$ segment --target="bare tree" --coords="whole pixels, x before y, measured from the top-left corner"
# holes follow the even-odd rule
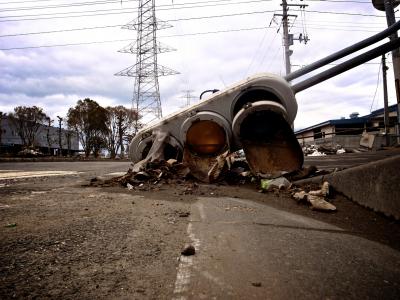
[[[97,155],[100,147],[101,149],[104,145],[104,136],[108,130],[106,125],[107,117],[107,111],[95,101],[88,98],[78,101],[76,106],[69,109],[67,117],[68,126],[74,130],[78,135],[81,144],[85,152],[87,158],[93,149]]]
[[[43,111],[43,109],[35,106],[31,107],[22,106],[14,107],[14,113],[9,113],[9,117],[17,132],[22,142],[24,148],[33,146],[36,136],[40,126],[45,125],[48,117]]]
[[[135,110],[129,109],[123,106],[118,106],[114,107],[107,107],[107,126],[108,130],[107,135],[107,148],[110,153],[110,158],[114,158],[120,149],[121,157],[125,156],[124,155],[124,140],[128,134],[129,130],[137,119],[138,115]]]

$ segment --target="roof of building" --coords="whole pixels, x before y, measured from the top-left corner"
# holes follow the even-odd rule
[[[295,131],[295,134],[299,134],[305,132],[321,127],[329,125],[344,125],[361,124],[378,115],[379,115],[383,114],[384,110],[383,108],[374,111],[370,113],[371,114],[365,116],[347,119],[338,119],[328,120],[299,130]],[[389,107],[389,112],[397,111],[396,110],[397,105],[395,104],[390,106]]]
[[[384,108],[383,108],[376,110],[372,112],[367,116],[372,117],[379,115],[382,115],[384,112]],[[396,110],[397,104],[395,104],[388,107],[389,112],[395,112]]]

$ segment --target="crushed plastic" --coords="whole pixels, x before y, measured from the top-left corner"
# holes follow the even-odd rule
[[[291,185],[290,181],[283,177],[278,177],[280,178],[270,179],[261,179],[260,183],[261,189],[267,191],[276,188],[280,190],[283,189],[288,189],[292,186]]]

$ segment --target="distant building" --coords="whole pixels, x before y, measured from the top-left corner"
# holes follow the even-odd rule
[[[37,132],[33,146],[41,152],[50,155],[57,155],[59,150],[59,128],[57,127],[41,125]],[[22,150],[22,141],[18,134],[16,129],[10,120],[6,115],[1,118],[1,124],[0,128],[1,132],[0,139],[0,153],[16,153]],[[72,131],[61,129],[61,134],[62,154],[67,156],[68,152],[72,155],[79,151],[79,140],[77,134]],[[47,138],[49,133],[49,139]]]
[[[345,118],[330,120],[296,131],[295,134],[298,140],[301,145],[312,144],[321,144],[326,143],[339,144],[345,147],[358,147],[360,144],[360,138],[363,133],[368,133],[376,135],[376,146],[383,144],[383,135],[385,130],[384,125],[384,108],[371,112],[369,115],[358,117],[358,113],[352,113],[348,119]],[[397,114],[396,105],[389,106],[389,123],[388,134],[395,135],[395,126],[397,119]],[[395,141],[395,137],[390,140]]]

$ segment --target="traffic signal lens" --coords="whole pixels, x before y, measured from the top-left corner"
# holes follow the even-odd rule
[[[226,145],[226,137],[225,130],[221,126],[214,122],[209,120],[204,120],[193,123],[187,132],[186,139],[186,143],[190,150],[197,154],[202,155],[209,155],[218,153],[222,151]]]

